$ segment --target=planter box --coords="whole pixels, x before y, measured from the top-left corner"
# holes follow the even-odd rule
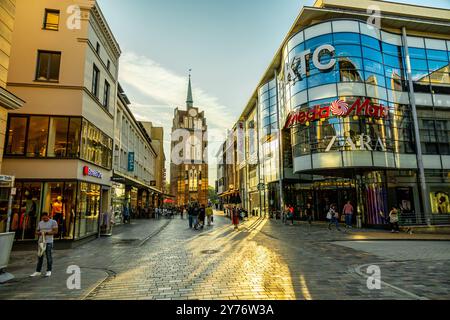
[[[15,234],[14,232],[10,233],[0,233],[0,270],[6,268],[8,265],[13,244],[14,240]]]

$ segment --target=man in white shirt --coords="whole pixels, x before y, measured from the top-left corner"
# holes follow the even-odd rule
[[[39,223],[36,233],[39,237],[39,243],[45,239],[45,244],[46,248],[45,253],[47,261],[47,268],[46,277],[50,277],[52,273],[52,262],[53,264],[52,256],[52,252],[54,239],[54,235],[58,235],[58,225],[56,221],[51,219],[47,213],[42,213],[41,217],[41,221]],[[44,255],[38,258],[38,262],[36,272],[31,275],[31,277],[35,277],[42,274],[41,272],[42,270]]]

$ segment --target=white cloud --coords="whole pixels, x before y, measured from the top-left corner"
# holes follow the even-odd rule
[[[131,108],[133,112],[138,120],[149,121],[153,122],[157,126],[163,126],[165,133],[165,148],[166,158],[170,159],[170,135],[175,107],[184,108],[187,94],[187,81],[186,76],[178,74],[162,66],[148,57],[136,54],[132,52],[127,52],[122,55],[120,69],[120,81],[137,90],[151,101],[155,101],[159,104],[154,104],[147,102],[138,102],[134,100],[132,96],[128,96],[132,102]],[[210,179],[215,179],[216,175],[216,169],[215,165],[216,161],[214,157],[224,138],[226,130],[230,128],[236,119],[232,114],[227,107],[220,104],[217,98],[209,94],[193,83],[193,87],[194,105],[205,112],[208,127]],[[210,185],[214,185],[214,181],[210,181]],[[166,169],[170,170],[169,165]]]

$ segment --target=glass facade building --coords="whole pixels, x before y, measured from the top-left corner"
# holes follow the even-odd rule
[[[408,24],[408,28],[385,26],[375,27],[353,12],[354,18],[344,18],[337,12],[308,24],[308,15],[319,12],[320,7],[310,11],[306,8],[298,19],[257,88],[240,119],[247,118],[254,110],[253,101],[257,100],[259,137],[258,181],[265,186],[259,188],[262,200],[261,211],[267,214],[278,212],[286,205],[294,205],[297,218],[301,218],[307,205],[312,205],[315,220],[325,220],[330,204],[336,204],[341,212],[346,201],[351,201],[357,211],[354,218],[358,225],[379,226],[386,224],[385,219],[393,205],[400,209],[403,223],[420,224],[450,224],[450,38],[444,34],[418,32],[414,29],[425,29],[427,23],[423,20],[420,25]],[[326,1],[318,6],[328,6]],[[355,9],[346,3],[347,9]]]

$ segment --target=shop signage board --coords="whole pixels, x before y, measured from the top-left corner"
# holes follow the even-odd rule
[[[238,164],[242,164],[245,159],[245,137],[244,122],[240,122],[238,123],[237,134],[237,160]]]
[[[86,176],[92,177],[96,178],[101,179],[103,178],[103,174],[99,171],[93,169],[87,166],[84,166],[83,169],[83,175]]]
[[[307,74],[307,64],[312,55],[312,61],[314,66],[319,70],[323,72],[331,69],[336,65],[336,60],[334,57],[335,49],[332,45],[328,44],[324,44],[315,49],[312,54],[310,49],[304,51],[294,56],[290,62],[286,63],[285,68],[285,82],[296,81],[302,80]],[[331,58],[328,62],[324,63],[321,62],[320,59],[324,54],[328,54]]]
[[[284,127],[286,129],[299,125],[309,125],[310,122],[321,120],[325,120],[331,117],[340,117],[344,118],[352,115],[355,116],[360,116],[371,117],[375,119],[387,119],[389,116],[389,108],[382,105],[378,105],[371,102],[371,99],[367,98],[363,102],[359,97],[351,106],[343,100],[336,100],[329,105],[324,107],[318,106],[307,110],[301,109],[290,113]]]
[[[378,136],[375,139],[370,136],[365,134],[361,134],[354,137],[344,137],[336,135],[331,137],[326,149],[325,148],[325,152],[330,152],[334,146],[341,147],[348,147],[352,151],[380,151],[385,152],[387,151],[386,142]]]
[[[133,152],[129,152],[128,155],[128,171],[130,172],[134,172],[135,168],[135,153]]]

